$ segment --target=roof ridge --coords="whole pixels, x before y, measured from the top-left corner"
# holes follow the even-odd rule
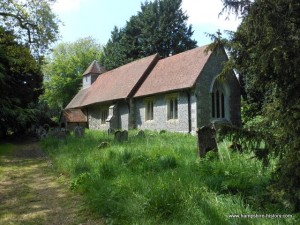
[[[204,49],[205,52],[205,49],[209,47],[209,45],[202,45],[204,46],[199,46],[185,51],[177,53],[177,54],[172,55],[168,57],[166,57],[162,59],[161,60],[169,58],[180,55],[185,54],[189,54],[189,52],[193,51],[197,51],[201,49]],[[208,52],[211,51],[210,49]]]
[[[138,97],[161,93],[166,92],[191,88],[195,83],[212,54],[212,51],[205,53],[206,46],[197,47],[193,49],[183,52],[179,53],[175,55],[164,58],[158,61],[156,65],[147,77],[139,89],[134,95],[134,97]]]
[[[137,63],[142,60],[144,60],[148,58],[153,57],[159,54],[157,53],[150,55],[145,57],[134,60],[118,67],[112,70],[114,70],[118,69],[124,66],[132,64]]]

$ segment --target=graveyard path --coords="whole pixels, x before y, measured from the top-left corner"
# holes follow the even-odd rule
[[[83,204],[82,197],[69,190],[69,183],[66,177],[56,174],[51,167],[51,163],[39,148],[38,143],[26,140],[19,143],[13,143],[13,150],[5,154],[0,154],[0,225],[29,225],[33,224],[52,225],[67,225],[74,224],[89,225],[104,224],[104,220],[97,218],[89,212]]]

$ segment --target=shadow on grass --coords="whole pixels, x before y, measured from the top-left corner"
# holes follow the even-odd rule
[[[37,143],[18,144],[14,146],[14,151],[8,151],[4,154],[0,155],[0,225],[9,224],[20,224],[24,225],[35,224],[67,224],[78,224],[83,223],[86,225],[99,224],[103,224],[103,220],[98,219],[98,221],[87,219],[92,215],[89,215],[81,201],[80,197],[69,191],[68,182],[64,177],[55,175],[47,158],[43,152],[39,148]]]

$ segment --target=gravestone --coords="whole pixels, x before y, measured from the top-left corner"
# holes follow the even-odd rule
[[[75,138],[76,137],[78,137],[79,138],[84,136],[84,127],[76,126],[74,129]]]
[[[40,127],[36,129],[36,133],[39,139],[42,139],[47,137],[47,132],[42,126],[38,126]]]
[[[136,135],[136,137],[141,138],[145,138],[146,136],[144,131],[142,130],[140,130]]]
[[[122,143],[124,141],[128,141],[128,132],[129,131],[125,130],[121,132],[121,136],[122,140],[121,139]]]
[[[115,132],[113,128],[109,128],[107,131],[108,134],[113,134]]]
[[[119,131],[115,131],[114,136],[114,140],[120,142],[121,140],[121,131],[117,130]]]
[[[117,131],[114,133],[115,137],[114,135],[114,140],[120,142],[127,141],[128,139],[128,131],[124,130],[125,131]]]
[[[200,157],[204,157],[207,152],[211,150],[218,150],[217,143],[215,136],[216,136],[216,131],[214,127],[212,126],[204,126],[199,129],[199,127],[197,131],[198,143],[198,147],[199,155]]]

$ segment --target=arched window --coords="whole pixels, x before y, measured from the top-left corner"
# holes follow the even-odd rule
[[[173,119],[178,119],[178,103],[177,96],[170,96],[172,97],[168,97],[167,102],[167,116],[168,120]]]
[[[216,88],[211,94],[211,106],[212,118],[225,118],[225,100],[224,93],[220,90]]]
[[[146,99],[145,102],[145,119],[146,121],[151,120],[153,120],[153,107],[154,103],[153,99]]]

